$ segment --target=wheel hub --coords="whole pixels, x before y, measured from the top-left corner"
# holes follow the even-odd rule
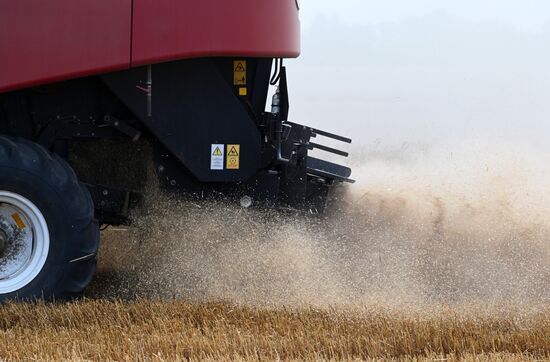
[[[0,190],[0,294],[10,293],[19,290],[33,280],[41,270],[46,260],[49,247],[49,234],[47,224],[40,210],[29,200],[18,194]]]

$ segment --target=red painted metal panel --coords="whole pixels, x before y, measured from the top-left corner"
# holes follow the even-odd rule
[[[130,67],[132,0],[0,0],[0,92],[34,85]]]
[[[191,57],[216,56],[286,57],[297,57],[300,51],[300,28],[296,0],[134,0],[132,66]]]

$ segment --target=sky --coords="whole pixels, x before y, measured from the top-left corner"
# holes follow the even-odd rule
[[[547,0],[463,0],[459,1],[439,0],[389,0],[383,1],[361,0],[342,0],[338,2],[330,0],[302,0],[302,22],[307,29],[318,15],[327,15],[337,17],[348,23],[357,24],[368,24],[388,22],[398,22],[411,17],[420,17],[436,13],[447,13],[463,19],[474,21],[498,22],[511,25],[525,31],[540,32],[550,17],[550,5]]]
[[[353,136],[361,145],[376,142],[395,144],[406,142],[430,142],[456,138],[465,139],[487,138],[506,139],[521,139],[545,145],[550,133],[550,1],[534,0],[463,0],[459,1],[431,0],[343,0],[339,1],[317,0],[301,0],[302,57],[286,62],[288,69],[292,120]]]

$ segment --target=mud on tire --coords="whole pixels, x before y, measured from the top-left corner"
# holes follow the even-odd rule
[[[96,268],[96,257],[99,245],[99,228],[94,216],[94,205],[88,190],[80,183],[72,169],[64,160],[31,141],[0,136],[0,231],[4,228],[3,237],[9,241],[0,246],[0,301],[13,300],[30,300],[39,298],[52,299],[66,299],[80,294],[92,279]]]

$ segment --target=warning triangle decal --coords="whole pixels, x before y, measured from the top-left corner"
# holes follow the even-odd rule
[[[220,149],[221,148],[217,147],[214,152],[213,155],[216,156],[222,156],[223,154]]]
[[[235,69],[235,72],[244,72],[246,71],[242,63],[239,62]]]
[[[229,156],[239,156],[239,154],[236,148],[234,147],[232,147],[229,152],[228,155]]]

